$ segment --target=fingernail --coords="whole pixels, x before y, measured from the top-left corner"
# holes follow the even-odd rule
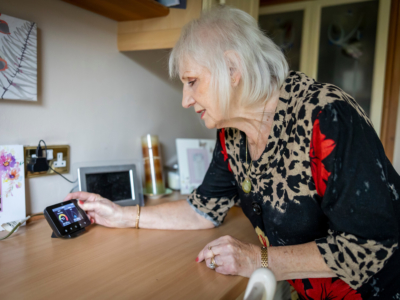
[[[79,200],[79,204],[81,204],[82,206],[83,202],[82,200],[81,200]]]
[[[91,224],[93,224],[94,223],[94,219],[91,219]]]
[[[197,258],[196,256],[196,262],[200,261],[199,260],[198,256]]]

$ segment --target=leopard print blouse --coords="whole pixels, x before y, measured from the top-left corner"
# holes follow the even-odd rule
[[[385,155],[383,147],[368,117],[352,97],[336,86],[317,82],[300,72],[291,71],[280,91],[280,96],[267,146],[259,159],[253,162],[250,169],[251,191],[248,195],[240,189],[249,165],[246,161],[246,135],[233,127],[217,130],[217,141],[212,161],[202,184],[187,199],[194,210],[218,226],[222,223],[229,209],[236,204],[240,205],[253,225],[261,243],[265,246],[276,246],[293,245],[316,241],[319,250],[326,263],[338,277],[332,278],[313,278],[288,281],[297,291],[301,299],[400,299],[400,284],[393,284],[400,281],[400,252],[397,248],[400,224],[400,178]]]

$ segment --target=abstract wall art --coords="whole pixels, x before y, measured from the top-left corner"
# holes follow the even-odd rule
[[[23,145],[10,145],[8,146],[0,146],[0,224],[19,220],[26,217],[25,186]],[[0,231],[4,230],[0,225]]]
[[[35,22],[31,22],[5,15],[0,13],[0,99],[37,101],[37,26]]]

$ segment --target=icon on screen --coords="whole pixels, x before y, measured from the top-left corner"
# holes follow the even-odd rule
[[[68,217],[64,214],[61,214],[58,216],[60,221],[63,222],[64,222],[68,221]]]

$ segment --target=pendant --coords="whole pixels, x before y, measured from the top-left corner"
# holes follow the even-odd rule
[[[249,193],[251,190],[251,182],[248,177],[243,181],[242,186],[242,188],[245,193]]]

